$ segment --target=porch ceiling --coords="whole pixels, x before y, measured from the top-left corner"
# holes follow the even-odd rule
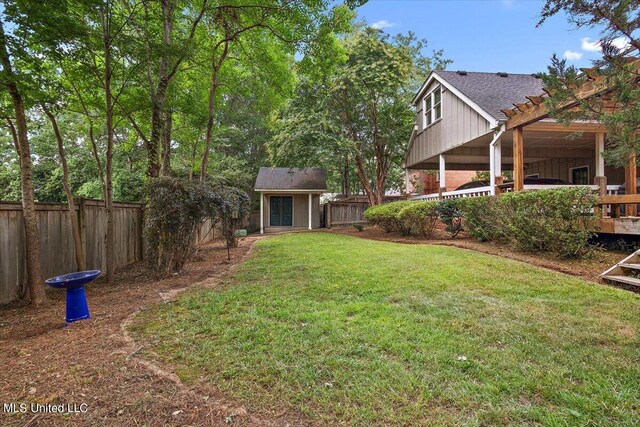
[[[600,124],[573,124],[568,128],[552,121],[543,121],[524,127],[524,158],[525,164],[551,159],[593,159],[595,155],[595,139],[596,131],[601,129]],[[489,168],[489,145],[493,136],[489,134],[443,153],[446,159],[446,170],[481,170]],[[502,136],[502,166],[507,169],[513,165],[513,131],[507,131]],[[438,155],[412,166],[412,169],[438,169],[439,165]],[[581,129],[583,133],[578,133]]]

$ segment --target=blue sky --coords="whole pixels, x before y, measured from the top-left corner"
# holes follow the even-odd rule
[[[359,18],[392,34],[413,31],[420,38],[426,38],[429,43],[428,50],[444,49],[446,57],[455,61],[447,69],[454,70],[529,73],[545,71],[553,53],[567,57],[569,63],[581,67],[589,66],[591,60],[599,56],[597,42],[600,35],[597,29],[574,29],[564,15],[555,16],[539,28],[535,28],[543,2],[535,0],[371,0],[357,10]]]

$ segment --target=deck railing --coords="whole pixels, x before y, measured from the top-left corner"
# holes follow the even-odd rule
[[[435,201],[442,199],[446,199],[472,197],[478,197],[491,195],[491,186],[484,186],[471,189],[448,191],[441,194],[437,193],[428,194],[428,195],[415,196],[410,199],[414,200]],[[592,188],[595,191],[600,188],[596,185],[536,185],[531,184],[527,185],[524,185],[524,190],[529,191],[567,187],[575,187],[575,186]],[[607,195],[619,195],[624,188],[625,187],[620,185],[607,185],[606,191]],[[508,184],[503,184],[499,186],[502,192],[513,192],[513,183]]]

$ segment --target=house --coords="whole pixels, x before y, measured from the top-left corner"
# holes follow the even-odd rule
[[[537,75],[454,71],[432,71],[413,99],[416,115],[416,120],[404,161],[407,182],[412,170],[439,170],[441,188],[437,193],[416,197],[428,200],[446,198],[492,195],[507,191],[535,190],[554,186],[531,183],[534,178],[548,178],[564,180],[567,185],[589,185],[600,191],[601,221],[601,231],[640,234],[640,225],[637,220],[621,222],[619,206],[626,205],[625,215],[633,218],[636,214],[636,190],[637,167],[635,158],[630,158],[627,167],[616,168],[605,165],[603,154],[607,143],[607,135],[602,123],[594,121],[573,121],[566,126],[550,118],[544,102],[546,95],[542,81]],[[489,172],[489,185],[460,191],[447,191],[446,176],[448,170],[483,170]],[[583,99],[593,96],[610,97],[604,78],[591,69],[585,69],[585,83],[576,90],[576,96]],[[503,183],[502,170],[513,170],[513,183]],[[604,218],[609,212],[612,218]],[[619,196],[623,191],[627,196]]]
[[[260,233],[289,230],[316,229],[320,227],[320,195],[327,191],[325,170],[318,168],[279,168],[261,167],[255,182],[254,190],[260,194]]]
[[[516,162],[521,154],[523,162],[521,166],[523,178],[551,178],[560,179],[576,185],[593,185],[597,176],[607,176],[607,184],[620,186],[625,183],[625,169],[605,166],[602,154],[606,141],[603,124],[592,122],[573,122],[568,127],[548,118],[543,118],[516,129],[506,126],[510,117],[505,113],[517,106],[534,105],[531,99],[541,103],[540,95],[544,93],[542,80],[537,75],[454,71],[434,71],[429,76],[413,100],[416,111],[416,121],[405,160],[405,169],[436,169],[442,177],[449,170],[484,170],[490,172],[490,185],[482,190],[487,194],[495,194],[503,170],[515,170],[514,177],[519,173],[514,168],[514,135],[526,138],[522,153],[516,153]],[[440,187],[446,187],[446,181],[441,180]]]

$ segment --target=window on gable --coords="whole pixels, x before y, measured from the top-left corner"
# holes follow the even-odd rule
[[[423,102],[424,112],[423,110],[424,120],[424,126],[425,128],[441,118],[442,114],[441,97],[441,86],[438,85],[437,87],[426,95]]]

